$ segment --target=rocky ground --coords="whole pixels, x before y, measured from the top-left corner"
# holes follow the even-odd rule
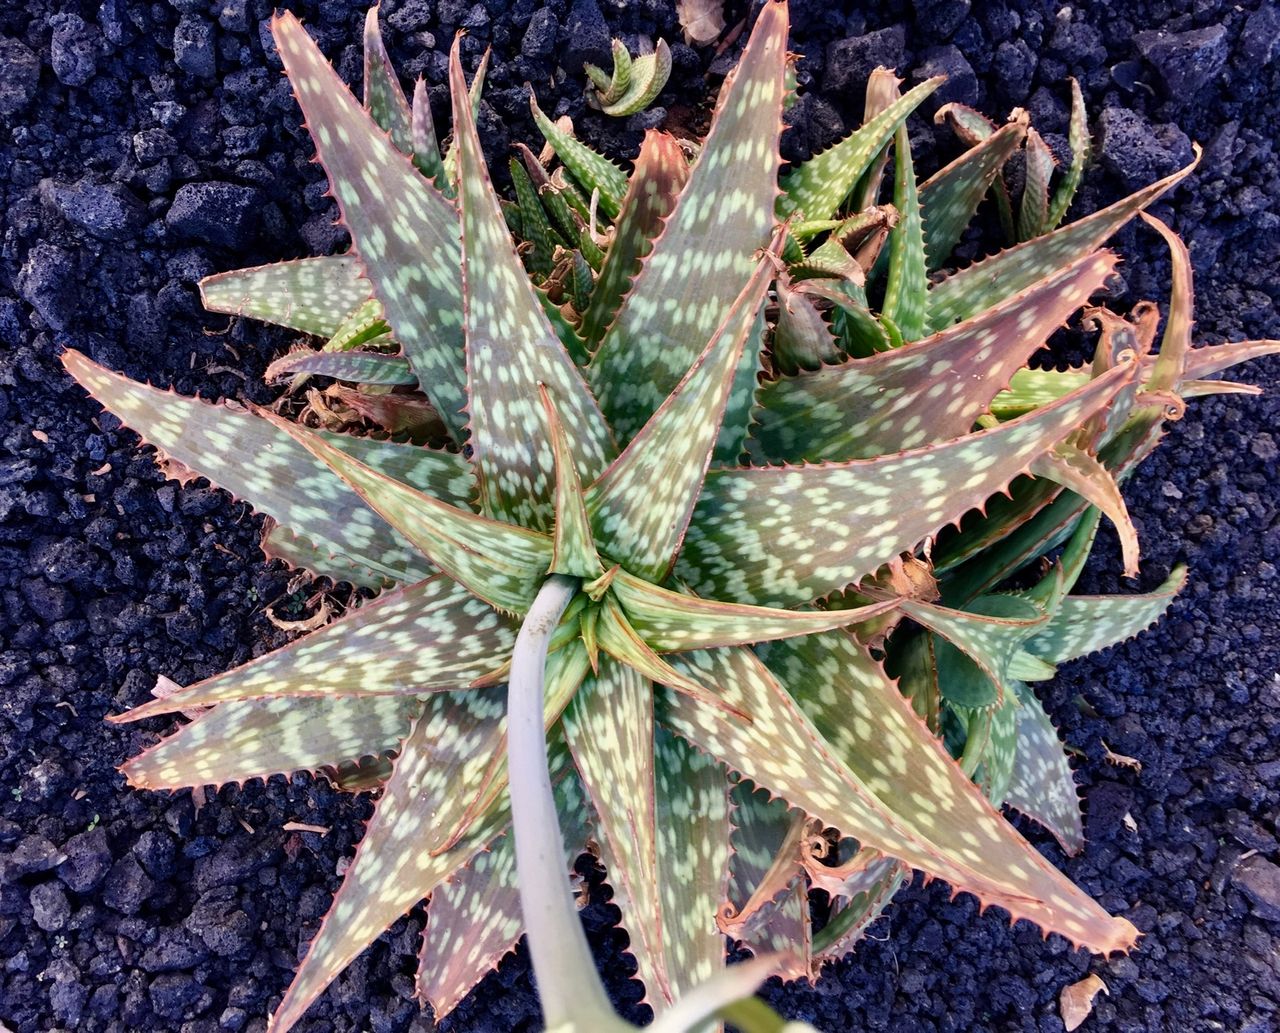
[[[55,359],[67,344],[133,376],[211,398],[268,399],[257,377],[287,339],[270,330],[202,313],[193,284],[210,271],[345,247],[265,28],[270,0],[18,0],[0,7],[0,858],[0,1020],[13,1030],[263,1030],[360,834],[369,805],[302,776],[208,795],[127,792],[114,766],[154,739],[165,723],[110,727],[101,718],[143,700],[161,672],[185,684],[283,641],[263,607],[288,597],[289,572],[261,558],[256,518],[220,491],[165,482],[131,435],[74,388]],[[1044,835],[1028,833],[1109,909],[1130,917],[1147,935],[1129,958],[1095,960],[930,887],[906,889],[857,952],[813,986],[771,988],[776,1006],[825,1030],[1060,1030],[1058,990],[1092,970],[1110,986],[1088,1028],[1101,1031],[1216,1030],[1257,1033],[1280,1026],[1280,850],[1275,833],[1280,790],[1279,401],[1272,397],[1198,401],[1127,489],[1145,548],[1144,588],[1156,584],[1179,558],[1190,563],[1190,587],[1155,632],[1068,669],[1045,689],[1068,742],[1079,751],[1091,843],[1081,858],[1066,862]],[[1056,146],[1066,130],[1067,74],[1081,78],[1102,152],[1080,195],[1082,210],[1173,170],[1204,144],[1201,170],[1160,209],[1189,240],[1198,278],[1200,338],[1279,337],[1280,253],[1280,8],[1273,2],[1091,0],[1087,3],[924,0],[839,5],[796,0],[792,47],[804,55],[788,156],[825,146],[858,122],[866,73],[883,62],[914,80],[945,70],[953,78],[937,100],[966,100],[998,116],[1021,104]],[[491,156],[503,157],[511,140],[535,140],[522,83],[607,150],[632,154],[645,125],[698,126],[732,57],[674,43],[675,73],[657,108],[626,123],[583,111],[581,61],[604,59],[610,35],[679,38],[671,2],[386,0],[386,36],[404,76],[443,83],[446,48],[460,27],[468,60],[491,43],[496,56],[481,122]],[[412,998],[413,956],[424,916],[413,913],[339,978],[300,1030],[430,1030]],[[440,1028],[464,1033],[537,1028],[526,957],[517,951]],[[362,2],[293,3],[349,82],[359,79]],[[1166,296],[1169,263],[1152,235],[1131,230],[1119,237],[1126,258],[1119,304]],[[589,924],[618,999],[639,999],[605,889],[597,888]],[[1088,592],[1125,589],[1109,539],[1080,586]],[[949,157],[954,144],[923,121],[914,127],[924,167]],[[1280,359],[1248,370],[1254,382],[1280,388]],[[288,820],[328,826],[328,835],[281,830]],[[1141,761],[1141,771],[1107,762],[1107,749]]]

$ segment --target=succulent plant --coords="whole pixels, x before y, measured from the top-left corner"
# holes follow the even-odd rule
[[[615,39],[612,44],[613,69],[610,73],[589,62],[583,67],[595,89],[594,100],[605,114],[620,117],[634,115],[646,109],[661,92],[670,77],[672,58],[668,45],[660,39],[653,51],[641,54],[633,59],[625,44]]]
[[[1206,378],[1280,344],[1262,341],[1191,348],[1191,264],[1177,236],[1151,217],[1173,253],[1172,295],[1158,352],[1156,307],[1085,310],[1101,331],[1092,364],[1062,371],[1030,368],[1029,358],[1105,284],[1118,259],[1100,245],[1191,170],[955,272],[946,259],[1028,129],[1022,117],[989,134],[928,180],[917,184],[904,122],[938,81],[898,94],[891,72],[876,73],[873,116],[845,141],[780,175],[778,144],[787,78],[787,6],[765,4],[691,168],[674,138],[650,131],[628,175],[535,110],[535,118],[563,166],[541,183],[522,160],[534,197],[503,208],[481,153],[458,45],[450,58],[454,143],[441,154],[421,86],[406,100],[369,14],[363,108],[291,14],[272,21],[278,48],[355,246],[352,253],[225,273],[202,284],[207,306],[280,323],[328,343],[284,357],[272,375],[334,378],[334,388],[307,387],[304,409],[221,407],[142,386],[68,351],[67,370],[169,461],[244,497],[269,518],[266,553],[382,594],[280,650],[131,710],[117,721],[209,708],[123,767],[132,785],[155,788],[219,784],[292,771],[324,771],[347,789],[378,788],[375,816],[271,1028],[287,1031],[344,966],[414,904],[431,897],[417,987],[441,1016],[513,946],[522,930],[505,752],[505,690],[519,627],[543,591],[573,587],[548,643],[542,720],[561,831],[572,852],[594,842],[608,873],[651,1004],[659,1014],[725,967],[725,933],[757,952],[784,952],[786,975],[807,977],[847,951],[913,869],[1101,954],[1129,948],[1138,934],[1058,873],[997,811],[1002,799],[1079,848],[1079,804],[1054,729],[1030,685],[1065,660],[1136,632],[1163,612],[1179,578],[1154,595],[1096,598],[1069,595],[1103,512],[1116,524],[1131,573],[1138,545],[1117,484],[1149,453],[1188,397],[1248,389]],[[1064,545],[1060,559],[1034,587],[996,592],[1010,575]],[[825,888],[834,904],[823,928],[812,926],[807,889]],[[536,211],[567,216],[545,248]],[[892,157],[891,204],[878,202]]]

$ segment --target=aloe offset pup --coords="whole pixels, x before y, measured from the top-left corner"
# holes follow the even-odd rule
[[[523,162],[529,184],[507,205],[493,192],[473,121],[482,75],[467,89],[457,45],[450,61],[454,140],[441,150],[421,86],[406,100],[369,17],[364,106],[353,98],[292,15],[272,22],[277,45],[355,245],[352,253],[223,274],[202,285],[209,307],[265,318],[326,339],[322,349],[291,352],[273,373],[337,378],[335,388],[308,388],[302,419],[207,405],[131,382],[69,351],[66,366],[97,398],[169,457],[249,500],[273,522],[263,548],[295,565],[385,591],[347,616],[249,664],[134,709],[122,719],[211,707],[124,767],[134,785],[171,789],[309,769],[382,794],[358,854],[272,1025],[288,1030],[333,977],[402,913],[431,896],[417,988],[442,1015],[514,944],[522,930],[504,752],[506,683],[517,631],[550,574],[577,585],[549,641],[543,723],[562,833],[571,851],[598,843],[649,998],[658,1014],[723,968],[725,933],[759,952],[784,951],[786,975],[805,976],[848,949],[913,869],[1101,954],[1130,947],[1137,933],[1070,883],[1006,822],[995,805],[1008,801],[1078,849],[1079,808],[1061,746],[1030,684],[1064,660],[1136,632],[1160,614],[1172,593],[1103,599],[1069,595],[1103,511],[1116,524],[1131,571],[1138,545],[1116,484],[1150,451],[1187,397],[1238,388],[1206,377],[1280,344],[1261,341],[1192,349],[1190,264],[1179,240],[1155,219],[1174,256],[1173,290],[1158,352],[1154,305],[1125,317],[1088,309],[1100,332],[1093,364],[1073,371],[1030,370],[1027,360],[1104,285],[1117,259],[1100,245],[1190,169],[1057,230],[1079,176],[1072,164],[1026,242],[956,272],[946,258],[1028,129],[1024,116],[992,131],[928,181],[916,183],[904,121],[938,81],[903,93],[887,70],[872,77],[866,125],[830,150],[779,175],[778,141],[788,78],[786,4],[763,8],[692,167],[672,136],[648,133],[629,176],[534,110],[564,169]],[[1066,542],[1061,558],[1031,590],[996,592],[1007,576]],[[821,931],[811,926],[808,887],[827,889],[835,906]],[[364,433],[373,424],[429,445]]]

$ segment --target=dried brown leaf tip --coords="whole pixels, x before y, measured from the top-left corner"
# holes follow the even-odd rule
[[[1070,852],[1083,846],[1078,796],[1065,748],[1037,689],[1063,661],[1124,642],[1175,606],[1187,572],[1177,567],[1153,593],[1085,596],[1072,591],[1105,517],[1119,530],[1131,570],[1140,546],[1119,488],[1189,398],[1232,389],[1208,378],[1240,362],[1280,351],[1270,340],[1194,347],[1190,259],[1171,228],[1149,219],[1174,256],[1164,335],[1151,306],[1103,318],[1093,365],[1064,371],[1030,366],[1035,351],[1097,298],[1118,260],[1104,242],[1190,172],[1187,168],[1099,211],[1063,222],[1088,159],[1087,121],[1074,89],[1070,165],[1056,167],[1023,112],[1001,128],[966,109],[945,109],[968,149],[934,176],[917,183],[907,127],[937,79],[905,91],[882,70],[865,124],[812,160],[783,169],[777,143],[792,82],[786,3],[763,5],[697,147],[652,132],[628,168],[599,154],[532,104],[546,151],[522,150],[509,199],[495,193],[474,123],[486,72],[451,58],[452,128],[441,145],[421,84],[407,101],[372,14],[366,24],[364,101],[355,98],[292,14],[272,20],[278,50],[353,242],[351,253],[221,273],[200,285],[210,310],[271,321],[315,339],[279,358],[269,372],[295,388],[268,411],[219,406],[135,383],[69,351],[66,370],[171,465],[237,494],[272,521],[263,548],[296,566],[379,593],[337,617],[318,598],[290,644],[233,670],[139,704],[125,719],[182,711],[193,720],[124,766],[133,785],[149,788],[201,786],[298,771],[326,773],[345,789],[379,791],[370,827],[271,1027],[284,1033],[350,961],[414,904],[432,898],[417,986],[442,1015],[512,947],[525,925],[512,853],[506,687],[519,631],[550,575],[576,584],[548,635],[542,732],[549,746],[556,818],[571,849],[598,843],[658,1022],[679,1024],[686,992],[720,978],[725,960],[718,915],[756,951],[784,951],[801,976],[850,949],[913,869],[1101,955],[1131,948],[1138,933],[1057,871],[1002,815],[1002,803],[1045,825]],[[991,192],[1021,242],[959,269],[951,251]],[[645,70],[623,48],[597,86],[623,104]],[[805,894],[815,884],[834,892],[832,921],[815,934]],[[716,4],[681,4],[690,33],[717,35]],[[1020,147],[1030,165],[1021,197],[1010,197],[1001,170]],[[830,829],[829,853],[798,850],[795,831]],[[1045,559],[1039,581],[1009,578]]]

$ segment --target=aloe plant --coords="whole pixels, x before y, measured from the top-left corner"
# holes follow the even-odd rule
[[[560,848],[516,872],[505,692],[519,632],[545,591],[569,596],[547,639],[541,721],[560,832],[570,851],[598,845],[652,1006],[661,1018],[725,968],[725,933],[801,978],[848,950],[913,869],[1098,953],[1129,949],[1137,932],[1070,883],[996,810],[1002,799],[1079,848],[1079,805],[1054,730],[1031,686],[1059,663],[1137,631],[1164,610],[1179,581],[1153,596],[1093,598],[1069,595],[1102,513],[1116,525],[1132,572],[1138,544],[1118,487],[1192,397],[1239,388],[1207,377],[1280,345],[1263,341],[1192,348],[1190,260],[1172,230],[1148,217],[1174,254],[1172,293],[1158,351],[1154,305],[1123,316],[1085,307],[1116,266],[1105,240],[1188,174],[1188,168],[1099,211],[955,272],[945,258],[1029,128],[1020,117],[918,184],[903,123],[939,81],[906,92],[883,70],[865,126],[781,177],[778,141],[788,79],[786,4],[764,6],[692,165],[670,135],[649,132],[629,174],[544,117],[537,121],[563,167],[521,159],[534,195],[506,204],[494,193],[474,123],[483,74],[467,84],[456,44],[450,61],[453,143],[441,149],[420,89],[406,99],[369,14],[364,105],[352,96],[292,14],[273,19],[274,38],[355,246],[352,253],[220,274],[201,285],[208,307],[273,321],[326,341],[277,363],[303,400],[268,411],[217,406],[139,385],[68,351],[70,374],[168,459],[247,499],[268,518],[265,552],[382,594],[272,654],[135,708],[117,721],[209,708],[123,767],[135,787],[172,789],[308,770],[381,795],[358,853],[271,1026],[284,1033],[350,960],[419,900],[432,898],[416,985],[441,1016],[516,943],[523,927],[520,885],[568,879]],[[1029,368],[1030,356],[1081,309],[1101,330],[1091,366],[1060,371]],[[1056,568],[1032,589],[998,591],[1008,576],[1066,543]],[[811,924],[808,888],[826,889],[835,906],[821,930]]]
[[[585,70],[594,87],[594,100],[605,114],[621,117],[633,115],[644,110],[658,97],[669,78],[673,61],[666,41],[659,40],[653,51],[633,58],[623,42],[615,39],[612,45],[613,68],[610,74],[590,63],[585,65]]]

